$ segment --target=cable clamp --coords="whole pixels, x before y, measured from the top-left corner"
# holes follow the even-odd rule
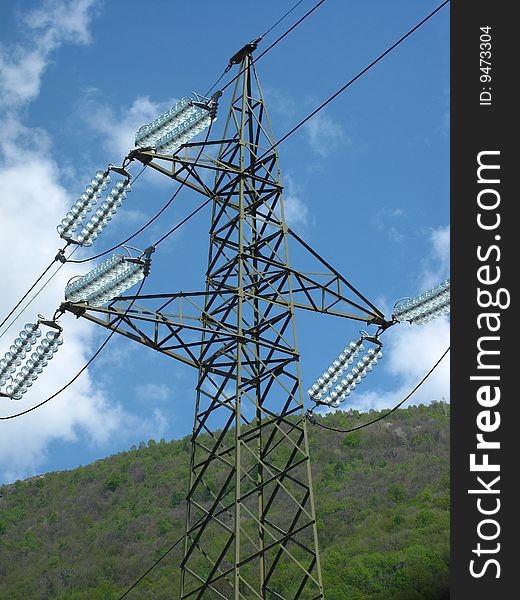
[[[361,336],[361,340],[365,340],[373,343],[379,347],[379,348],[383,347],[383,343],[378,339],[378,333],[374,336],[370,336],[366,331],[360,331]]]
[[[109,164],[108,166],[108,170],[119,174],[130,180],[132,176],[131,175],[125,168],[116,166],[117,165]]]
[[[56,255],[54,260],[63,263],[63,264],[67,262],[67,260],[65,256],[65,249],[63,248],[61,249],[60,249]]]
[[[156,250],[155,246],[150,246],[149,248],[145,249],[142,256],[144,257],[144,264],[143,273],[145,277],[149,275],[150,271],[151,263],[151,256],[155,251]]]
[[[229,63],[226,69],[226,72],[229,71],[232,66],[236,64],[240,64],[244,60],[245,56],[250,55],[255,51],[258,45],[262,38],[260,37],[243,46],[235,55],[234,55],[229,59]]]
[[[59,310],[62,314],[67,311],[73,314],[78,318],[86,313],[86,308],[82,306],[78,306],[70,302],[67,301],[60,304]]]
[[[308,409],[305,414],[306,419],[313,424],[316,424],[316,418],[315,418],[311,409]]]
[[[56,315],[56,313],[60,310],[58,309],[55,314],[53,320],[49,320],[45,319],[43,315],[39,314],[38,315],[38,324],[40,324],[57,330],[61,333],[64,329],[55,321]]]
[[[209,113],[212,120],[215,120],[217,115],[218,107],[218,102],[220,98],[222,95],[222,91],[218,90],[212,95],[209,105],[210,108]]]
[[[222,91],[218,90],[209,98],[204,98],[205,102],[201,99],[204,97],[196,95],[202,100],[192,101],[191,103],[192,105],[207,110],[212,120],[216,119],[218,108],[218,100],[222,95]]]

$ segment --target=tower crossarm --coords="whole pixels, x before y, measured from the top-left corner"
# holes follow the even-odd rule
[[[204,142],[189,143],[185,145],[181,153],[173,155],[165,155],[150,149],[136,149],[130,153],[131,158],[137,160],[158,172],[208,197],[212,197],[213,191],[204,183],[210,175],[226,173],[226,178],[230,178],[228,185],[232,186],[233,178],[244,176],[239,164],[235,163],[231,155],[227,161],[222,157],[216,157],[211,154],[212,147],[224,144],[230,144],[235,140],[227,139],[220,139]],[[249,174],[252,181],[259,185],[273,185],[273,181],[257,172]],[[269,160],[261,162],[263,167],[268,166]],[[225,186],[221,191],[226,191]]]
[[[328,271],[324,272],[301,272],[280,264],[280,271],[271,275],[263,277],[261,286],[250,286],[244,290],[245,295],[252,298],[261,296],[263,301],[271,302],[280,306],[289,306],[291,302],[289,295],[278,285],[281,279],[291,276],[293,280],[293,286],[291,290],[292,305],[296,309],[302,309],[322,314],[339,317],[376,325],[386,328],[391,324],[377,308],[367,301],[362,304],[359,300],[358,292],[338,273]],[[263,260],[259,257],[258,262]]]
[[[279,361],[291,360],[297,355],[289,345],[283,343],[283,338],[278,335],[276,344],[261,332],[277,325],[278,316],[264,322],[261,330],[257,328],[239,332],[226,321],[228,313],[233,310],[233,302],[227,307],[226,295],[230,301],[236,297],[234,293],[219,291],[148,295],[121,297],[116,299],[106,306],[96,307],[83,303],[64,302],[59,311],[71,313],[191,366],[219,374],[227,367],[228,360],[232,362],[237,343],[248,343],[253,337],[259,348],[268,353],[276,351],[286,356]],[[207,300],[209,306],[215,307],[210,316],[200,304]],[[151,301],[157,306],[151,309],[135,302],[144,303]]]
[[[254,255],[255,261],[251,260],[247,267],[251,281],[243,286],[243,296],[250,300],[257,299],[280,306],[301,309],[376,325],[385,329],[392,324],[377,307],[364,296],[344,277],[316,254],[320,261],[315,265],[322,271],[310,272],[300,271],[289,266],[280,261],[274,252],[267,256],[259,254],[256,249],[246,248],[241,255],[252,258]],[[220,278],[234,268],[238,259],[235,255],[220,265],[219,269],[214,271],[211,282],[215,288],[223,285]],[[290,292],[284,284],[291,278],[293,283]],[[231,242],[227,242],[227,247],[231,248]]]

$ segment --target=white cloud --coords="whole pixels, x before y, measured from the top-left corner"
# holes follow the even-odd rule
[[[97,0],[47,0],[38,8],[23,15],[23,33],[21,42],[13,46],[0,46],[0,108],[17,109],[38,96],[43,74],[50,61],[50,54],[64,43],[87,44],[90,40],[89,27],[94,8],[98,5]]]
[[[141,429],[149,434],[147,435],[151,435],[151,439],[159,439],[163,437],[167,429],[169,424],[169,420],[159,409],[155,408],[152,414],[153,417],[151,421],[145,423],[145,427]]]
[[[421,290],[429,289],[440,282],[440,281],[449,277],[450,261],[450,227],[447,226],[434,229],[430,232],[430,241],[432,245],[430,256],[426,259],[420,281]]]
[[[20,104],[32,99],[38,95],[40,84],[42,74],[46,66],[46,60],[39,51],[25,51],[17,48],[10,56],[6,56],[5,52],[0,47],[0,79],[2,83],[0,94],[0,105],[7,105]]]
[[[88,28],[96,3],[88,0],[60,1],[47,1],[23,18],[26,28],[24,42],[12,48],[0,48],[0,122],[2,129],[0,149],[0,222],[2,226],[0,253],[4,262],[0,300],[0,316],[4,317],[54,257],[61,243],[54,228],[70,205],[72,199],[62,183],[66,179],[52,156],[48,133],[41,129],[27,128],[20,117],[20,110],[28,102],[36,98],[40,88],[42,76],[51,58],[51,52],[64,42],[87,43],[90,38]],[[164,417],[157,411],[150,420],[144,422],[127,413],[97,386],[86,370],[74,384],[46,405],[20,418],[0,422],[0,479],[7,481],[33,474],[46,463],[48,446],[55,440],[77,441],[97,445],[107,444],[116,433],[121,440],[135,432],[164,432]],[[94,350],[99,333],[86,322],[65,315],[59,320],[64,329],[64,345],[20,402],[0,398],[0,415],[4,416],[25,410],[43,400],[64,386],[84,366]],[[50,319],[61,301],[67,280],[75,273],[74,268],[66,264],[26,311],[0,339],[0,356],[5,352],[25,323],[36,319],[38,312]]]
[[[288,94],[282,90],[278,90],[268,87],[263,89],[263,92],[270,110],[279,114],[286,118],[294,117],[296,110],[296,101]]]
[[[108,104],[103,100],[95,89],[87,90],[84,97],[78,106],[77,115],[79,120],[86,128],[90,139],[99,141],[100,145],[108,154],[110,162],[121,164],[130,151],[135,148],[135,135],[138,129],[145,124],[150,122],[178,101],[172,98],[162,102],[155,102],[147,96],[140,96],[134,99],[130,106],[115,107]],[[141,182],[167,189],[171,189],[171,182],[167,177],[161,176],[152,169],[146,169],[143,173]],[[122,219],[132,222],[143,222],[143,214],[140,210],[132,212],[127,209]],[[211,185],[212,172],[203,170],[203,178],[206,184]]]
[[[442,266],[446,267],[449,261],[450,241],[450,230],[449,226],[444,227],[432,231],[431,235],[431,239],[433,247],[433,255],[442,262]]]
[[[438,361],[449,345],[449,319],[443,318],[424,326],[402,324],[395,326],[385,335],[382,361],[376,368],[382,368],[399,381],[399,385],[393,390],[363,392],[361,386],[358,394],[352,396],[352,407],[361,410],[389,408],[395,405],[408,395]],[[435,399],[449,401],[450,395],[449,384],[450,378],[449,353],[408,401],[405,405],[414,404],[428,404]]]
[[[23,15],[23,22],[33,31],[33,35],[39,41],[40,45],[48,51],[54,50],[58,46],[65,42],[79,44],[88,44],[91,40],[90,23],[98,5],[98,0],[44,0],[41,6]]]
[[[295,229],[300,229],[305,227],[310,224],[311,220],[310,212],[305,202],[301,197],[302,191],[300,186],[290,174],[286,174],[284,178],[286,184],[283,198],[284,212],[286,223]]]
[[[385,234],[390,241],[398,243],[402,243],[407,238],[403,232],[403,222],[406,218],[406,212],[401,208],[382,207],[372,218],[372,225]]]
[[[304,127],[305,137],[311,148],[318,155],[323,158],[327,156],[343,144],[350,143],[350,139],[346,135],[342,126],[332,118],[322,113],[318,113],[307,122]]]
[[[284,209],[286,221],[290,226],[304,226],[308,224],[309,220],[309,212],[307,207],[301,198],[293,194],[289,194],[284,199]]]
[[[98,94],[97,90],[89,90],[80,106],[80,112],[84,119],[86,124],[90,131],[99,136],[104,149],[114,155],[114,162],[124,158],[134,147],[135,132],[142,126],[155,118],[170,106],[174,104],[175,100],[160,103],[152,101],[148,96],[137,97],[129,107],[122,107],[117,110],[102,101]]]
[[[362,410],[392,408],[409,394],[441,357],[450,344],[450,324],[447,316],[422,326],[405,323],[395,324],[380,338],[383,343],[383,358],[376,367],[377,371],[382,370],[397,382],[394,389],[371,389],[372,378],[370,374],[349,399],[341,405],[341,409],[347,410],[352,408]],[[430,238],[432,249],[421,275],[423,289],[430,287],[449,275],[449,226],[432,230]],[[427,403],[436,400],[450,401],[450,362],[448,353],[426,380],[404,405]],[[330,409],[323,409],[319,412],[330,412]],[[382,300],[381,307],[386,303]]]
[[[55,231],[56,224],[69,205],[69,195],[59,183],[59,169],[53,161],[19,146],[19,162],[12,164],[4,155],[0,161],[0,220],[3,232],[0,242],[0,252],[9,268],[2,269],[3,292],[0,298],[0,315],[6,315],[24,292],[56,254],[59,239]],[[47,445],[55,439],[75,440],[81,431],[93,444],[103,444],[115,432],[125,428],[124,421],[129,419],[118,405],[111,402],[96,388],[86,372],[61,395],[36,411],[18,419],[1,422],[0,449],[0,472],[4,478],[32,473],[45,462]],[[61,319],[64,330],[64,343],[55,357],[23,399],[18,402],[2,399],[2,416],[24,410],[49,396],[66,384],[86,363],[93,349],[93,331],[87,322],[76,320],[69,316]],[[0,340],[0,354],[5,352],[25,322],[36,320],[38,312],[50,319],[61,301],[64,288],[74,269],[66,264],[26,311]]]
[[[136,387],[136,393],[138,397],[148,402],[161,401],[167,400],[172,398],[172,392],[169,386],[165,384],[160,384],[151,382],[149,383],[143,384]]]
[[[362,411],[386,409],[391,408],[403,400],[417,385],[437,362],[449,346],[450,330],[449,320],[443,317],[425,326],[419,326],[407,324],[400,324],[393,327],[381,338],[384,343],[383,350],[383,357],[374,369],[385,371],[399,383],[392,389],[371,389],[371,376],[369,375],[348,400],[341,405],[342,410],[356,409]],[[449,351],[432,373],[403,406],[423,404],[441,400],[448,402],[450,398],[450,358]],[[321,413],[330,412],[330,409],[319,409]]]

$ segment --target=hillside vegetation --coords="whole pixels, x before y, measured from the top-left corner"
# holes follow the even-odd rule
[[[351,434],[336,433],[308,424],[323,575],[327,600],[443,600],[448,598],[449,548],[449,405],[442,403],[402,409],[374,425]],[[189,437],[178,441],[141,443],[138,447],[68,472],[55,472],[0,487],[0,600],[116,600],[182,533],[190,447]],[[181,543],[125,598],[137,600],[170,600],[178,597]],[[375,411],[365,414],[353,411],[317,417],[319,422],[336,428],[348,428],[379,416]]]

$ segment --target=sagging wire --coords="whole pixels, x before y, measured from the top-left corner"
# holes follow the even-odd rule
[[[451,349],[448,347],[441,356],[427,373],[405,398],[403,399],[391,409],[379,417],[361,425],[347,429],[341,429],[328,426],[317,421],[313,413],[313,409],[308,409],[304,417],[310,422],[324,429],[335,432],[344,434],[353,432],[362,429],[386,418],[401,407],[423,384],[438,366]]]

